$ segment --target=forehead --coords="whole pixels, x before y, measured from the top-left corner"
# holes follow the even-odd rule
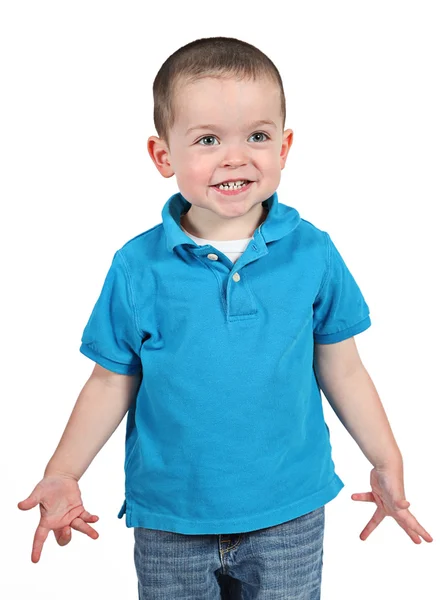
[[[185,130],[190,127],[204,123],[223,124],[240,122],[245,125],[258,120],[269,119],[275,121],[280,121],[280,94],[278,86],[268,78],[253,80],[220,79],[207,77],[194,82],[181,84],[177,87],[176,96],[176,121],[179,127]]]

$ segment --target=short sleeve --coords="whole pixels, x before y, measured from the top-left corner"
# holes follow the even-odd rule
[[[315,342],[321,344],[335,343],[349,338],[367,329],[371,324],[369,313],[369,308],[354,278],[328,234],[324,232],[327,237],[327,269],[320,289],[314,303],[314,321],[313,326]]]
[[[114,256],[112,263],[106,277],[100,294],[85,328],[82,337],[80,352],[103,367],[117,373],[129,375],[141,371],[140,350],[142,337],[138,330],[136,309],[130,277],[125,259],[118,250]]]

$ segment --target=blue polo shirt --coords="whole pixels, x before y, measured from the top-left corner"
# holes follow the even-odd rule
[[[180,216],[192,206],[179,192],[171,196],[162,209],[162,222],[127,242],[115,255],[82,337],[81,352],[103,367],[120,374],[143,373],[139,391],[127,414],[125,453],[125,500],[117,517],[126,516],[126,527],[141,527],[187,534],[241,533],[277,525],[319,508],[335,498],[344,485],[334,469],[329,431],[324,419],[321,393],[313,368],[314,343],[335,343],[358,334],[370,326],[369,309],[356,282],[328,234],[300,217],[297,209],[278,202],[277,191],[262,204],[268,211],[265,221],[255,230],[242,255],[234,262],[213,244],[198,245],[181,227]]]

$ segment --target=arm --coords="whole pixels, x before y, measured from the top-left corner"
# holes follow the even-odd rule
[[[18,503],[18,509],[29,510],[39,505],[41,516],[34,536],[31,560],[36,564],[40,559],[42,549],[51,529],[59,545],[64,546],[71,541],[71,530],[75,529],[97,540],[98,532],[88,524],[95,523],[99,517],[88,512],[84,507],[78,483],[79,480],[93,459],[120,423],[135,397],[141,380],[139,375],[126,376],[117,374],[96,365],[90,377],[81,391],[57,448],[47,466],[43,478],[26,499]]]
[[[361,533],[360,539],[365,540],[386,516],[392,516],[416,544],[422,543],[420,537],[430,543],[434,539],[420,524],[408,509],[410,504],[405,497],[403,474],[403,460],[378,394],[373,383],[359,357],[353,337],[340,342],[331,344],[314,344],[314,369],[320,386],[337,416],[374,467],[371,473],[371,492],[354,494],[350,497],[354,500],[365,502],[375,502],[377,506],[375,513]]]
[[[78,481],[87,469],[94,458],[116,429],[127,412],[136,395],[141,379],[141,375],[119,375],[96,364],[90,377],[81,391],[59,443],[45,470],[44,476],[63,474],[68,475]]]
[[[339,419],[359,446],[366,457],[373,466],[380,468],[391,466],[402,467],[402,457],[376,389],[358,354],[354,339],[352,337],[341,342],[330,344],[315,344],[314,351],[314,370],[321,389]]]

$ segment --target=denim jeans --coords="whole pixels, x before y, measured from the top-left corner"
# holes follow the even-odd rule
[[[237,534],[188,535],[138,527],[134,528],[134,557],[137,574],[139,600],[320,600],[323,557],[323,546],[325,511],[324,506],[297,518],[268,528]]]

